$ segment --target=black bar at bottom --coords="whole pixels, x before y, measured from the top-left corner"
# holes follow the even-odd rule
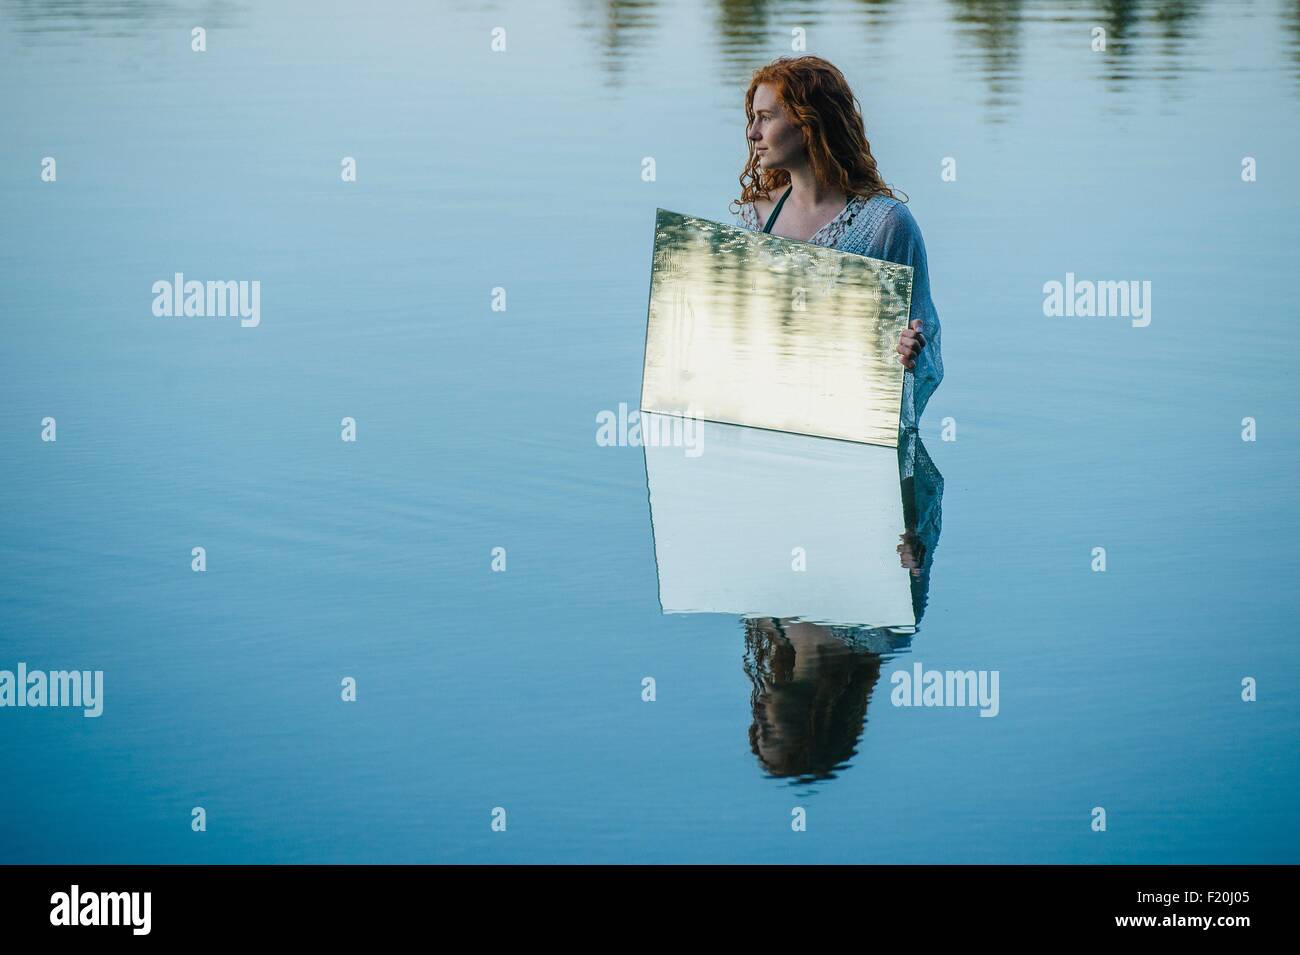
[[[75,932],[78,940],[145,938],[205,941],[293,937],[296,941],[386,938],[413,931],[476,923],[493,936],[506,927],[549,935],[562,928],[570,938],[617,919],[632,933],[713,929],[801,936],[862,921],[863,929],[881,919],[933,936],[1010,937],[1087,932],[1200,934],[1230,941],[1238,932],[1285,927],[1296,869],[1289,866],[1086,867],[910,866],[746,867],[588,866],[0,866],[0,914],[6,939],[36,934],[52,939]]]

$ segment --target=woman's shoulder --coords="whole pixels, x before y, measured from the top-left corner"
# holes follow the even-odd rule
[[[881,230],[881,226],[890,215],[894,207],[902,204],[897,200],[888,196],[876,194],[869,196],[855,195],[850,201],[845,213],[835,225],[839,228],[832,229],[831,242],[836,248],[861,254],[870,254],[869,250],[874,244],[874,240]]]
[[[885,251],[916,246],[924,248],[920,229],[907,204],[901,200],[890,196],[878,194],[862,201],[851,227],[851,235],[846,237],[846,243],[852,250],[876,258],[891,258]]]
[[[862,200],[862,209],[859,215],[865,225],[873,232],[886,223],[898,223],[911,216],[905,203],[892,196],[881,194],[876,194]]]
[[[895,228],[919,235],[920,228],[908,205],[903,201],[890,198],[885,219],[886,223]]]

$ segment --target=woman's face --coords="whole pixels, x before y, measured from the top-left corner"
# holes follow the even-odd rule
[[[802,134],[799,128],[790,121],[784,109],[778,101],[774,87],[764,82],[756,88],[752,105],[754,116],[747,134],[753,145],[761,168],[766,169],[780,168],[787,169],[804,161],[804,148]]]

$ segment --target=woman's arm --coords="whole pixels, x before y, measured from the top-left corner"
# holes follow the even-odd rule
[[[905,371],[902,412],[899,427],[916,427],[929,398],[942,380],[941,328],[937,312],[931,299],[926,252],[920,229],[907,206],[899,201],[890,210],[881,226],[874,245],[880,249],[878,258],[913,267],[910,321],[921,320],[925,343],[915,360],[915,369]]]

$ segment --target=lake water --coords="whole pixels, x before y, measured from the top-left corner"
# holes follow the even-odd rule
[[[0,862],[1300,862],[1296,450],[1300,427],[1294,287],[1300,132],[1300,9],[1289,3],[719,3],[426,5],[0,2],[0,342],[0,668],[103,670],[103,716],[62,708],[0,708]],[[888,641],[744,619],[728,607],[706,561],[689,580],[724,612],[663,613],[645,448],[599,444],[597,415],[638,404],[655,208],[726,221],[745,157],[743,95],[752,69],[789,50],[795,27],[854,84],[885,180],[905,191],[925,237],[947,373],[920,423],[924,449],[941,479],[911,504],[931,525],[916,633]],[[186,277],[260,281],[260,322],[153,316],[153,282]],[[999,710],[893,705],[893,677],[916,666],[999,674]],[[1044,283],[1084,280],[1151,282],[1150,319],[1045,316]],[[789,500],[853,504],[805,478]],[[819,724],[822,692],[836,694],[830,724]],[[737,512],[759,532],[773,511]],[[192,27],[206,28],[206,53],[191,50]]]

